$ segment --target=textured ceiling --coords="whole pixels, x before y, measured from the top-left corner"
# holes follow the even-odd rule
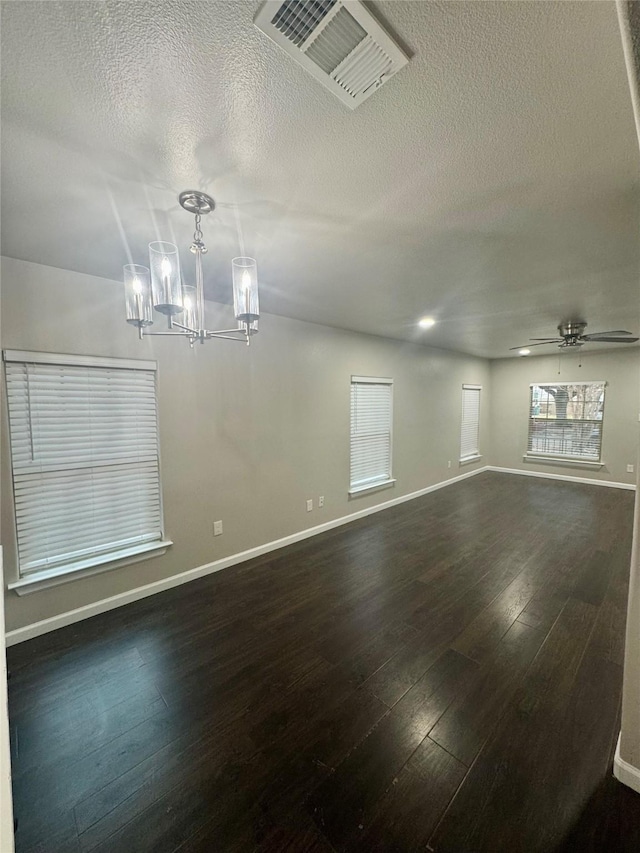
[[[587,319],[590,331],[622,327],[640,333],[638,280],[640,207],[638,148],[614,2],[376,2],[372,8],[414,55],[408,66],[352,113],[252,25],[257,2],[175,2],[7,2],[2,10],[2,251],[10,256],[118,280],[129,254],[144,264],[147,243],[158,236],[179,242],[186,271],[190,276],[192,219],[177,206],[176,196],[182,188],[205,188],[219,201],[217,211],[205,220],[208,296],[228,302],[231,257],[243,251],[259,259],[262,311],[494,357],[534,336],[553,334],[560,319]],[[414,324],[425,313],[438,318],[435,328],[423,333]]]

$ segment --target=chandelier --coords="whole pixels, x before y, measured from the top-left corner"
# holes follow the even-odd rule
[[[195,255],[195,286],[183,284],[182,280],[178,250],[174,244],[160,241],[149,243],[149,267],[136,264],[124,265],[124,278],[127,322],[138,328],[140,339],[152,335],[178,336],[185,337],[192,347],[198,340],[201,344],[212,337],[250,343],[251,337],[258,332],[259,309],[258,296],[257,265],[254,259],[245,256],[232,259],[233,302],[237,328],[208,331],[204,326],[204,287],[202,267],[202,256],[207,253],[201,228],[201,218],[215,209],[215,202],[208,194],[194,190],[181,192],[178,198],[181,206],[195,217],[194,238],[189,250]],[[154,322],[153,309],[167,318],[168,331],[146,331]]]

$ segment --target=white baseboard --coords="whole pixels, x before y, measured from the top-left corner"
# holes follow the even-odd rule
[[[6,633],[6,646],[14,645],[90,617],[116,608],[227,568],[351,522],[361,518],[409,501],[471,477],[489,469],[485,466],[437,483],[420,490],[378,504],[256,547],[151,583],[26,626]]]
[[[633,484],[567,475],[535,471],[508,468],[493,466],[487,466],[486,470],[504,473],[515,474],[532,477],[565,481],[593,485],[630,490],[635,490],[636,486]]]
[[[620,736],[619,734],[615,754],[613,768],[613,774],[617,780],[626,785],[640,794],[640,769],[630,764],[620,757]]]

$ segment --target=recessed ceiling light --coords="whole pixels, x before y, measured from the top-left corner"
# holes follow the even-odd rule
[[[531,352],[530,349],[525,348],[519,350],[519,355],[524,356],[530,355]]]
[[[435,325],[435,319],[431,317],[424,317],[418,321],[418,325],[422,328],[427,329],[425,328],[430,328]]]

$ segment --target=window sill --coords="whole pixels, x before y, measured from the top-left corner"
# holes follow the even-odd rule
[[[526,453],[523,457],[523,461],[554,465],[566,465],[580,467],[590,469],[600,469],[605,467],[605,463],[600,461],[592,461],[562,457],[546,456],[540,456]]]
[[[387,480],[373,484],[365,485],[358,487],[351,488],[348,493],[349,497],[356,497],[371,492],[393,486],[396,482],[396,479],[392,478],[392,479]]]
[[[25,576],[7,584],[9,590],[13,590],[20,596],[91,576],[165,554],[168,548],[174,543],[170,540],[162,540],[127,549],[108,555],[71,566],[60,566],[44,571]]]
[[[464,465],[478,461],[482,459],[482,455],[478,454],[466,457],[459,459],[459,465]]]

